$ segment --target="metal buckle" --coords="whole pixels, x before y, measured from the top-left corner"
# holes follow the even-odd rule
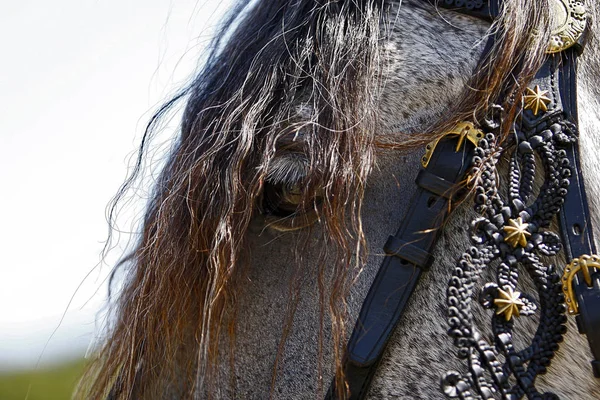
[[[588,287],[592,287],[592,280],[589,268],[600,270],[600,257],[597,255],[584,255],[573,260],[570,264],[565,267],[562,278],[562,288],[565,298],[565,302],[568,308],[568,313],[571,315],[576,315],[579,313],[577,300],[573,290],[573,278],[580,270],[583,274],[583,277]]]
[[[437,145],[441,139],[447,136],[459,136],[459,140],[455,151],[458,152],[461,148],[465,140],[468,140],[476,146],[478,145],[479,140],[484,137],[484,132],[476,128],[472,122],[459,122],[456,126],[441,136],[431,142],[426,146],[425,153],[421,160],[422,166],[426,168]]]

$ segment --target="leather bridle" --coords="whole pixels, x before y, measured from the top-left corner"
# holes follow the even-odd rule
[[[507,271],[516,266],[515,255],[524,257],[520,262],[537,260],[535,252],[553,255],[561,246],[543,229],[556,213],[560,224],[564,254],[568,264],[561,279],[552,268],[534,266],[531,273],[541,275],[542,285],[539,334],[552,338],[546,343],[532,343],[525,353],[512,350],[511,331],[514,314],[536,311],[527,296],[513,291],[516,282],[503,281],[501,272],[498,284],[479,288],[485,294],[488,308],[497,308],[493,320],[496,342],[488,347],[471,334],[463,334],[470,302],[462,290],[472,281],[454,277],[448,288],[450,334],[464,357],[469,359],[471,374],[465,377],[451,371],[442,380],[442,390],[451,398],[489,398],[495,390],[504,398],[544,398],[553,394],[540,395],[535,388],[535,377],[545,372],[565,330],[565,311],[575,315],[580,333],[585,334],[594,358],[591,362],[594,376],[600,379],[600,272],[589,272],[600,267],[600,259],[597,255],[578,151],[576,74],[577,57],[584,49],[585,31],[568,44],[569,37],[553,37],[553,49],[527,89],[521,116],[517,122],[514,159],[515,165],[511,177],[516,189],[510,205],[482,224],[482,240],[498,250],[494,255],[504,257]],[[475,166],[480,170],[486,168],[481,156],[492,144],[494,125],[478,126],[466,121],[427,147],[416,181],[418,189],[398,230],[384,245],[385,257],[363,304],[344,356],[343,369],[351,400],[365,397],[389,339],[401,319],[421,276],[433,262],[432,253],[443,222],[449,213],[449,202],[455,198],[462,182]],[[536,150],[550,156],[545,163],[562,183],[548,183],[549,194],[536,209],[527,208],[519,199],[528,178],[519,174],[519,164],[533,160]],[[499,15],[501,0],[442,0],[437,5],[491,21]],[[558,0],[570,13],[580,15],[582,4],[573,0]],[[343,396],[333,381],[325,397],[330,400]],[[464,265],[483,256],[466,254],[461,261]],[[480,210],[490,209],[485,194],[481,199]],[[511,387],[503,374],[512,375],[518,383]],[[558,154],[562,164],[555,168],[551,165],[555,158],[553,154]],[[537,215],[543,207],[556,212],[551,215]],[[507,360],[501,366],[496,353],[503,352]],[[492,36],[484,52],[484,58],[494,42]],[[580,32],[583,19],[575,22]],[[474,293],[468,288],[468,298]],[[461,278],[464,270],[456,272]]]

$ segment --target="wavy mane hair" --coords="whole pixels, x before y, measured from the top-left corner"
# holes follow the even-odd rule
[[[386,51],[383,45],[394,18],[386,0],[262,0],[240,2],[230,13],[212,43],[211,51],[201,71],[181,92],[159,109],[148,124],[140,148],[135,170],[114,199],[113,210],[136,183],[153,136],[163,117],[182,100],[186,103],[178,139],[163,166],[144,215],[140,240],[119,265],[125,274],[124,287],[112,298],[116,318],[81,383],[75,397],[85,399],[144,399],[164,396],[166,387],[175,388],[177,397],[192,398],[199,393],[213,393],[218,381],[219,342],[225,335],[233,343],[236,323],[224,324],[226,314],[235,315],[235,300],[244,266],[247,228],[259,209],[264,189],[273,179],[273,168],[277,155],[291,143],[302,158],[305,175],[293,178],[303,189],[298,207],[315,211],[322,228],[323,242],[321,259],[333,260],[327,268],[334,270],[319,288],[326,320],[330,320],[336,379],[343,383],[341,364],[346,336],[345,298],[364,261],[365,245],[360,213],[364,189],[379,146],[403,149],[419,146],[458,120],[483,118],[490,103],[501,103],[507,123],[514,120],[519,105],[509,102],[521,93],[543,60],[547,35],[547,12],[541,1],[505,0],[505,10],[489,31],[499,39],[486,60],[480,64],[448,119],[440,121],[424,133],[393,143],[379,143],[376,138],[378,101],[386,76]]]

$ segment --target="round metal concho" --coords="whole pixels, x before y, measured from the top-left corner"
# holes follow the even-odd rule
[[[550,7],[550,17],[552,21],[552,28],[549,46],[546,53],[558,53],[572,46],[582,35],[585,29],[587,21],[586,9],[582,1],[576,0],[550,0],[548,3]]]

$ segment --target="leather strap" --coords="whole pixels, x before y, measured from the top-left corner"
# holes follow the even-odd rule
[[[444,138],[439,143],[426,169],[421,170],[417,179],[419,187],[410,204],[409,209],[398,232],[389,238],[384,249],[387,255],[384,259],[366,298],[348,345],[344,361],[344,370],[350,391],[350,399],[361,399],[365,396],[387,343],[394,329],[401,317],[422,273],[432,262],[431,251],[440,232],[449,210],[450,193],[455,193],[470,166],[474,146],[470,143],[456,153],[457,138]],[[333,382],[325,399],[335,399],[339,396]],[[438,187],[430,182],[445,182]]]
[[[439,196],[449,199],[454,195],[453,191],[455,190],[456,186],[454,182],[451,182],[429,172],[425,169],[421,169],[418,174],[416,180],[417,185]]]
[[[588,205],[579,157],[579,147],[577,143],[566,149],[573,172],[568,192],[561,210],[559,217],[566,258],[568,263],[579,256],[596,254],[596,248]],[[588,287],[582,277],[577,277],[574,286],[580,313],[577,319],[579,329],[581,333],[586,335],[594,359],[591,363],[595,378],[600,378],[600,273],[596,272],[592,274],[592,287]],[[577,86],[576,79],[577,65],[576,61],[578,49],[570,49],[562,53],[562,64],[559,70],[559,83],[558,87],[564,113],[569,120],[577,123]]]

